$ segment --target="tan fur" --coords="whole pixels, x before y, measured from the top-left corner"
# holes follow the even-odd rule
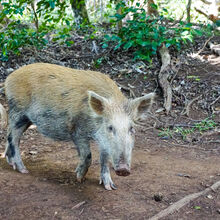
[[[38,63],[22,67],[14,72],[7,78],[5,83],[6,91],[6,96],[9,97],[16,95],[16,104],[23,106],[28,106],[34,97],[40,97],[43,105],[48,103],[56,105],[56,108],[63,108],[68,109],[74,112],[82,111],[82,108],[84,108],[83,100],[88,97],[87,91],[90,90],[96,92],[104,97],[114,99],[114,102],[121,103],[125,98],[120,91],[114,82],[107,76],[98,72],[92,71],[77,70],[55,65],[42,63]],[[49,87],[50,89],[44,90]],[[76,109],[71,109],[74,107]]]
[[[1,125],[4,129],[7,125],[8,123],[8,118],[6,110],[2,104],[0,104],[0,111],[1,121]]]
[[[40,133],[55,140],[71,141],[75,144],[79,154],[80,161],[76,169],[77,178],[80,182],[83,179],[87,172],[92,160],[89,140],[94,140],[98,143],[100,154],[101,174],[100,179],[107,190],[116,189],[110,175],[109,161],[111,161],[117,175],[125,176],[130,174],[131,155],[134,144],[134,120],[138,118],[146,112],[151,106],[154,95],[153,93],[129,101],[121,92],[113,80],[102,73],[91,71],[76,70],[52,64],[38,63],[22,67],[9,75],[5,83],[5,93],[8,101],[9,109],[9,114],[8,118],[9,122],[6,148],[5,153],[6,158],[9,164],[22,173],[28,172],[22,161],[19,151],[19,141],[23,133],[31,124],[35,124]],[[3,107],[0,104],[0,112],[3,118],[7,115]]]

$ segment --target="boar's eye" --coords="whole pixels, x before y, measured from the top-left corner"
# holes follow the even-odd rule
[[[115,128],[111,125],[109,126],[108,127],[108,131],[114,133],[115,133]]]
[[[135,134],[135,130],[133,126],[132,125],[129,129],[129,131],[131,134]]]

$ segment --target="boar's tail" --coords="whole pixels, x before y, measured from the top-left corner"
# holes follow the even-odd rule
[[[8,123],[8,118],[6,110],[2,104],[0,104],[0,110],[1,124],[4,129],[7,125]]]

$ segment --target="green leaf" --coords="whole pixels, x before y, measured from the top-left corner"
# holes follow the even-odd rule
[[[52,9],[56,8],[55,7],[55,2],[53,1],[49,1],[49,4]]]
[[[220,27],[220,20],[218,20],[214,23],[219,27]]]
[[[202,208],[199,206],[194,206],[194,209],[199,210]]]
[[[114,48],[114,50],[116,50],[120,48],[122,44],[121,42],[117,44]]]
[[[102,48],[104,49],[108,48],[108,44],[107,43],[103,43]]]
[[[127,50],[131,47],[133,46],[134,42],[133,41],[129,41],[122,47],[126,50]]]

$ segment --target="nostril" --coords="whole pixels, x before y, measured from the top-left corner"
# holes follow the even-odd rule
[[[126,176],[130,175],[130,170],[129,170],[125,168],[120,168],[116,170],[115,171],[118,176]]]

